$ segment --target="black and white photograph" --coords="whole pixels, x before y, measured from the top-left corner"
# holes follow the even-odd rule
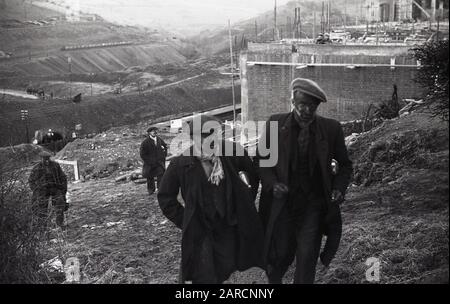
[[[280,297],[279,284],[370,285],[449,284],[449,0],[15,0],[0,0],[0,284],[79,285],[142,284],[172,286],[167,296],[174,302],[250,299],[259,301]]]

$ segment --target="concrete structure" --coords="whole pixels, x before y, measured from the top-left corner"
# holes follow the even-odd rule
[[[406,20],[410,20],[412,17],[412,9],[413,5],[412,0],[365,0],[364,6],[365,10],[366,18],[369,22],[374,22],[378,21],[385,22]]]
[[[366,19],[370,22],[386,22],[408,20],[414,19],[419,20],[428,20],[435,22],[438,16],[442,19],[447,19],[449,2],[448,0],[365,0],[363,7],[365,10]]]
[[[397,85],[399,98],[421,98],[422,90],[413,80],[418,68],[417,63],[408,53],[408,46],[368,45],[296,45],[297,52],[292,52],[292,46],[283,44],[256,44],[250,43],[247,50],[242,52],[240,56],[241,86],[241,108],[242,122],[265,120],[272,114],[291,110],[289,86],[293,78],[300,77],[309,78],[319,83],[327,94],[329,102],[318,108],[321,114],[343,121],[358,119],[363,117],[371,103],[375,103],[390,99],[393,92],[393,84]]]

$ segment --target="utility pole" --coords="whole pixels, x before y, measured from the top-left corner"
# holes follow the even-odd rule
[[[277,4],[276,0],[275,0],[274,7],[274,41],[277,40],[278,40],[278,36],[277,23]]]
[[[231,74],[232,90],[233,111],[233,139],[235,135],[236,113],[236,106],[235,97],[234,78],[234,71],[233,52],[232,44],[231,27],[230,20],[228,20],[229,41],[230,53]]]
[[[331,4],[330,0],[328,0],[327,19],[328,30],[327,28],[328,33],[332,32],[331,31]]]
[[[324,8],[324,2],[322,2],[321,20],[321,33],[323,34],[325,32],[325,28],[324,23],[325,23]]]
[[[346,6],[346,2],[344,2],[344,18],[343,22],[344,32],[346,32],[346,21],[347,13]]]
[[[437,28],[436,37],[436,41],[439,41],[439,37],[440,25],[440,15],[439,11],[436,18],[437,20]]]
[[[237,35],[233,37],[235,37],[234,52],[234,56],[235,56],[234,58],[236,62],[237,65],[238,59],[238,53],[240,49],[241,48],[238,48],[237,36]]]
[[[292,28],[291,19],[288,15],[286,18],[286,33],[285,35],[287,38],[291,37]]]
[[[91,93],[91,98],[93,95],[93,83],[94,73],[90,73],[91,79],[90,87]]]
[[[71,86],[72,88],[71,80],[72,76],[71,78],[71,57],[68,57],[69,73],[69,101],[71,98],[72,94],[72,90]]]
[[[297,27],[297,8],[294,8],[294,18],[293,33],[293,39],[296,39]]]
[[[316,37],[316,32],[315,34],[316,26],[316,14],[315,7],[314,5],[313,18],[313,25],[312,34],[313,42]]]
[[[255,19],[255,42],[258,42],[258,33],[257,22]]]
[[[299,39],[301,39],[302,28],[301,19],[301,9],[302,8],[298,7],[298,19],[299,35]]]
[[[376,44],[378,47],[379,43],[379,35],[378,33],[379,25],[377,20],[376,25]]]
[[[360,14],[359,18],[360,16],[359,20],[362,20],[363,18],[363,1],[360,1]],[[357,25],[361,24],[358,22],[357,22],[358,23]]]
[[[294,39],[298,39],[301,38],[301,22],[300,11],[300,7],[296,7],[295,10],[294,30]]]
[[[26,133],[26,143],[29,143],[29,136],[28,119],[28,110],[21,110],[21,120],[24,121]]]

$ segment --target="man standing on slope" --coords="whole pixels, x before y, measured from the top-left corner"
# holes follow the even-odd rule
[[[266,128],[261,141],[272,144],[270,140],[270,124],[278,123],[278,140],[277,144],[278,161],[274,166],[268,167],[262,165],[264,158],[260,156],[260,174],[262,188],[259,212],[265,226],[265,238],[264,257],[266,270],[270,283],[282,283],[282,279],[295,256],[296,266],[294,284],[314,283],[317,261],[319,257],[324,265],[328,266],[335,254],[339,245],[342,226],[339,205],[343,200],[352,172],[352,164],[348,157],[342,127],[338,121],[322,117],[316,114],[319,104],[327,101],[326,95],[317,83],[308,79],[298,78],[291,83],[291,100],[293,107],[293,112],[273,115],[266,123]],[[324,251],[320,254],[322,235],[328,235]],[[332,169],[338,164],[340,168],[338,171]]]
[[[158,189],[160,184],[161,179],[165,171],[165,161],[167,154],[167,146],[165,142],[157,135],[157,127],[150,127],[147,131],[147,135],[146,139],[142,143],[140,149],[140,155],[144,163],[142,172],[142,176],[147,179],[147,189],[150,196],[155,192],[155,178],[156,178]]]

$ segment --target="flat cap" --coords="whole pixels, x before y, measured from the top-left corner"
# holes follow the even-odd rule
[[[158,130],[158,128],[153,126],[151,128],[150,126],[147,130],[147,134],[148,133],[152,131]]]
[[[39,154],[40,157],[44,158],[51,157],[52,155],[52,154],[46,151],[41,151]]]
[[[295,78],[291,83],[291,89],[292,91],[297,90],[305,94],[312,96],[316,98],[322,102],[327,102],[327,98],[325,93],[319,85],[315,82],[309,79],[303,78]]]
[[[221,128],[222,122],[220,119],[214,116],[205,114],[199,114],[201,115],[194,116],[188,123],[189,125],[190,135],[197,134],[207,134],[209,135],[213,133],[215,128]],[[208,129],[204,129],[205,124],[207,123],[210,122],[212,128]]]

